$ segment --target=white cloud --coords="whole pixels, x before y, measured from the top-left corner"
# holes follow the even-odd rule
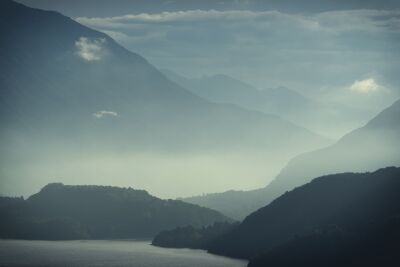
[[[369,78],[369,79],[360,80],[356,80],[350,87],[350,90],[359,93],[372,93],[380,90],[381,88],[381,87],[373,78]]]
[[[100,111],[99,111],[93,114],[94,117],[98,119],[100,119],[106,116],[117,117],[119,116],[117,112],[113,111],[102,110]]]
[[[121,16],[98,18],[92,18],[82,17],[75,19],[81,23],[96,23],[98,27],[100,23],[106,26],[121,23],[154,23],[177,22],[190,22],[216,20],[232,20],[251,19],[256,17],[280,14],[280,12],[274,11],[257,12],[245,10],[242,11],[238,10],[223,11],[211,10],[189,10],[185,11],[164,12],[152,14],[147,13],[135,14],[129,14]]]
[[[74,42],[77,49],[77,54],[82,58],[85,60],[89,61],[93,61],[100,60],[104,54],[104,50],[103,45],[106,41],[104,38],[90,39],[86,37],[80,37],[78,41]]]
[[[128,47],[132,45],[135,51],[141,52],[149,58],[160,50],[158,46],[163,47],[163,51],[172,50],[177,46],[179,54],[172,57],[181,56],[186,44],[190,44],[189,51],[200,51],[193,47],[194,43],[201,43],[201,48],[210,43],[215,51],[217,45],[225,46],[223,50],[228,52],[231,47],[236,47],[241,51],[247,51],[243,46],[243,40],[250,40],[253,47],[249,47],[248,51],[255,51],[258,46],[263,52],[274,49],[311,50],[337,51],[347,49],[346,44],[360,46],[359,51],[365,46],[369,49],[374,48],[384,42],[388,35],[369,37],[374,38],[373,42],[360,43],[359,38],[368,39],[365,34],[400,33],[400,10],[352,10],[324,12],[313,14],[296,14],[272,11],[230,10],[223,11],[213,10],[189,10],[169,12],[132,14],[110,17],[80,17],[75,19],[79,22],[111,35],[115,39]],[[142,52],[151,49],[150,55]],[[141,44],[146,46],[141,50]]]
[[[135,14],[129,14],[121,16],[98,18],[79,17],[75,19],[80,23],[97,28],[136,28],[146,24],[151,24],[187,22],[199,22],[238,21],[255,22],[255,25],[260,23],[267,22],[274,24],[282,22],[286,24],[289,23],[294,23],[299,26],[313,30],[339,30],[339,31],[380,29],[387,28],[399,30],[400,10],[355,10],[335,11],[325,12],[309,15],[292,14],[275,11],[226,10],[228,11],[206,10],[189,10],[185,11],[164,12],[152,14],[147,13]]]
[[[355,31],[372,32],[389,31],[400,32],[400,25],[399,21],[400,17],[400,10],[371,10],[363,9],[361,10],[348,10],[324,12],[314,15],[314,19],[319,23],[321,27],[331,32],[348,32]]]
[[[144,56],[158,67],[173,69],[188,76],[195,76],[206,74],[224,73],[252,83],[259,87],[268,87],[284,86],[307,90],[319,89],[327,84],[343,88],[344,83],[349,93],[350,81],[354,81],[354,77],[362,77],[373,70],[376,75],[367,77],[381,77],[387,84],[396,83],[397,75],[393,74],[400,61],[399,51],[400,29],[400,10],[348,10],[313,13],[288,13],[276,11],[229,10],[222,11],[214,10],[188,10],[184,11],[132,14],[110,17],[75,18],[78,22],[109,34],[124,46]]]

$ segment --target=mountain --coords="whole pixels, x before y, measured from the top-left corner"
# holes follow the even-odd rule
[[[271,183],[265,187],[257,190],[247,191],[238,191],[207,195],[182,199],[185,201],[218,210],[237,219],[242,219],[247,215],[261,207],[266,205],[275,198],[289,190],[308,182],[313,178],[331,173],[372,171],[383,166],[400,166],[400,152],[398,149],[398,141],[400,137],[400,99],[393,104],[381,112],[364,126],[349,133],[334,144],[326,148],[306,153],[293,158],[287,165]]]
[[[294,112],[302,112],[317,108],[317,104],[310,99],[292,90],[283,87],[271,89],[266,89],[260,90],[244,82],[226,75],[219,74],[208,76],[204,76],[197,78],[187,78],[169,70],[162,70],[163,73],[171,80],[179,84],[205,99],[218,103],[229,103],[238,105],[248,109],[256,110],[267,113],[277,114],[284,117],[289,117]]]
[[[229,76],[220,74],[208,76],[202,76],[198,78],[187,78],[172,71],[163,68],[162,73],[171,80],[205,99],[215,102],[236,104],[240,106],[244,106],[248,108],[265,111],[269,106],[264,105],[266,100],[261,98],[262,92],[251,85]]]
[[[217,222],[212,225],[206,226],[207,227],[197,228],[192,226],[180,227],[170,230],[166,230],[161,232],[155,236],[152,242],[152,245],[161,247],[172,248],[181,248],[202,249],[206,249],[208,245],[220,236],[231,231],[238,226],[238,223],[221,222]]]
[[[292,159],[288,164],[272,182],[268,186],[268,191],[279,194],[310,181],[312,177],[317,177],[325,174],[332,173],[355,171],[355,172],[370,171],[383,166],[400,166],[400,151],[397,149],[400,136],[400,100],[397,101],[381,112],[364,126],[349,133],[343,137],[336,143],[326,148],[300,155]]]
[[[190,225],[194,227],[200,227],[210,225],[216,222],[231,222],[229,218],[213,210],[174,200],[163,200],[150,195],[146,191],[129,188],[122,188],[106,186],[72,186],[59,183],[54,183],[46,186],[39,192],[25,200],[20,198],[0,198],[1,227],[0,234],[1,238],[34,239],[99,239],[122,238],[151,238],[161,231]]]
[[[157,173],[152,166],[158,163],[153,158],[161,158],[162,163],[157,165],[176,169],[176,162],[183,158],[190,161],[183,176],[189,178],[180,180],[189,189],[192,166],[203,165],[205,156],[220,173],[223,165],[235,166],[234,174],[248,166],[242,159],[246,159],[253,164],[265,158],[264,165],[269,164],[266,172],[276,173],[286,160],[298,153],[324,146],[328,141],[324,138],[277,116],[244,109],[231,104],[217,104],[206,101],[168,79],[141,56],[125,49],[105,34],[86,27],[56,12],[33,9],[12,1],[0,1],[0,31],[3,37],[0,43],[0,94],[0,120],[2,128],[0,140],[4,152],[0,156],[4,177],[13,181],[3,183],[11,188],[1,188],[7,192],[19,192],[30,193],[24,177],[32,177],[31,181],[36,183],[29,188],[37,188],[57,177],[75,177],[84,183],[90,182],[84,172],[90,172],[90,176],[106,180],[105,174],[112,169],[114,176],[121,177],[135,176],[147,165],[146,176],[164,175],[161,179],[171,179],[168,170]],[[225,179],[224,188],[229,180],[236,182],[235,189],[242,185],[237,177],[232,177],[231,173],[215,174],[209,180]],[[191,189],[200,193],[210,188],[208,182]],[[175,190],[168,181],[160,192]],[[253,174],[253,184],[259,183],[261,173]],[[97,161],[102,162],[95,168],[81,170]],[[131,167],[142,160],[147,162],[139,164],[134,171]],[[22,187],[20,191],[9,186],[16,185]],[[228,161],[232,155],[240,159]],[[77,166],[71,169],[65,162]],[[117,163],[124,167],[116,168]],[[125,179],[123,185],[129,184]]]
[[[232,190],[220,193],[214,193],[182,198],[180,200],[190,203],[205,207],[208,207],[217,210],[230,217],[240,221],[242,220],[251,213],[264,206],[268,204],[269,196],[265,193],[265,188],[261,188],[256,190],[242,191]]]
[[[312,265],[332,267],[339,266],[347,267],[358,266],[398,266],[400,262],[398,255],[398,243],[400,239],[400,223],[399,216],[385,220],[367,223],[360,228],[351,227],[346,229],[335,227],[329,227],[325,229],[321,229],[307,236],[295,239],[281,246],[279,246],[251,260],[248,266],[253,267],[261,266],[282,267],[297,266],[304,267]]]
[[[251,259],[261,255],[267,255],[266,263],[271,263],[271,266],[282,266],[277,264],[275,255],[287,255],[280,260],[284,262],[296,261],[296,258],[290,258],[289,255],[296,257],[304,251],[309,255],[313,254],[316,259],[320,256],[328,263],[335,260],[336,255],[346,250],[340,244],[350,245],[359,238],[364,238],[386,237],[374,247],[385,246],[392,246],[400,241],[398,233],[399,228],[391,229],[388,233],[394,230],[395,236],[386,236],[386,224],[399,226],[398,221],[400,214],[400,168],[389,167],[370,173],[346,173],[323,176],[315,179],[309,183],[284,194],[266,206],[248,216],[239,226],[226,234],[221,236],[207,247],[210,252],[234,257]],[[325,248],[320,247],[322,252],[329,248],[331,252],[325,257],[318,254],[319,249],[314,247],[313,238],[318,237],[329,240],[330,232],[334,238],[339,238],[338,243],[325,243]],[[365,250],[361,255],[368,257],[370,250]],[[392,250],[387,251],[379,251],[384,257],[386,252],[390,254]],[[368,229],[375,229],[377,234],[370,233]],[[250,266],[266,266],[261,264],[250,264]],[[357,247],[352,248],[355,252],[359,252]],[[298,251],[292,250],[293,246],[297,247]],[[342,232],[344,236],[340,236],[338,232]],[[396,238],[396,242],[391,238]],[[371,257],[375,257],[372,252]],[[299,243],[305,246],[297,245]]]
[[[283,87],[258,89],[244,82],[226,75],[217,74],[219,75],[204,76],[197,78],[187,78],[172,71],[165,69],[161,71],[171,80],[190,90],[195,94],[215,103],[228,103],[235,104],[244,108],[277,115],[325,135],[336,138],[353,129],[362,123],[368,120],[372,115],[370,111],[347,107],[340,104],[323,103],[305,96],[296,91]]]

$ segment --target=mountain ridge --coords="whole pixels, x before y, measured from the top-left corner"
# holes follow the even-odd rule
[[[65,185],[61,183],[53,183],[45,186],[38,193],[34,194],[25,200],[21,198],[0,198],[0,211],[2,218],[0,236],[4,238],[29,239],[48,239],[52,240],[77,239],[149,238],[161,231],[190,225],[197,227],[210,225],[216,222],[231,222],[232,220],[216,211],[179,201],[169,199],[165,200],[150,195],[147,191],[109,186],[79,185]],[[46,227],[51,227],[50,231],[46,233]]]
[[[368,119],[368,116],[372,116],[370,111],[349,107],[338,103],[334,104],[327,101],[322,101],[303,94],[297,91],[282,86],[274,88],[257,88],[236,78],[224,74],[204,75],[200,77],[192,78],[187,78],[168,69],[160,70],[171,80],[179,84],[188,89],[195,94],[215,103],[232,103],[244,108],[259,111],[270,114],[275,114],[287,120],[294,122],[323,135],[335,139],[339,138],[345,133],[353,129]]]
[[[282,195],[266,206],[251,214],[234,230],[222,236],[213,243],[209,244],[208,248],[210,252],[228,256],[243,258],[253,258],[276,247],[284,244],[296,238],[311,234],[320,227],[335,226],[339,228],[356,227],[371,221],[384,219],[400,215],[400,207],[398,203],[398,192],[400,188],[400,168],[388,167],[373,172],[361,173],[347,173],[333,174],[319,177]]]
[[[98,158],[108,170],[115,167],[105,163],[104,158],[110,157],[125,164],[118,171],[117,176],[128,180],[127,173],[132,173],[132,158],[139,157],[144,161],[147,155],[154,160],[148,165],[157,164],[157,158],[162,158],[167,169],[161,173],[155,173],[154,168],[147,168],[151,176],[169,179],[166,174],[176,170],[174,159],[189,158],[188,166],[196,166],[181,176],[194,177],[204,155],[210,156],[215,171],[206,174],[223,180],[236,182],[235,187],[240,188],[240,180],[229,176],[232,174],[218,166],[231,165],[243,172],[249,166],[236,158],[247,159],[258,168],[251,182],[256,183],[261,177],[261,159],[269,158],[267,172],[276,173],[285,160],[298,153],[326,145],[330,141],[306,129],[276,116],[248,110],[229,104],[216,104],[205,100],[169,80],[144,58],[125,49],[105,34],[88,28],[55,12],[37,10],[9,1],[1,1],[0,31],[7,33],[0,44],[2,59],[0,66],[0,89],[3,96],[0,100],[0,117],[3,130],[0,134],[0,140],[4,147],[4,152],[0,159],[6,170],[8,180],[18,176],[17,182],[4,184],[24,187],[23,177],[32,177],[36,188],[51,181],[49,177],[76,177],[86,179],[81,173],[91,171],[93,177],[105,179],[105,171],[94,173],[95,169],[64,173],[66,162],[74,162],[75,166]],[[192,191],[204,192],[209,185],[204,183],[201,190],[193,187]],[[26,163],[31,161],[34,155],[35,165],[33,169]],[[15,162],[19,162],[21,168],[10,168]],[[33,192],[25,188],[23,193],[27,195]],[[169,191],[176,190],[167,183]],[[15,193],[13,188],[5,189]]]
[[[314,151],[301,154],[291,159],[288,163],[275,178],[266,187],[255,190],[247,191],[236,191],[234,196],[230,197],[234,193],[218,193],[208,196],[202,196],[187,198],[182,200],[192,203],[214,208],[239,220],[259,208],[268,204],[275,198],[289,190],[308,182],[314,177],[318,177],[330,173],[337,173],[353,171],[371,171],[380,167],[393,166],[400,166],[400,153],[396,148],[397,141],[400,136],[400,100],[397,100],[390,106],[382,111],[372,119],[366,125],[355,130],[347,134],[333,145]],[[223,205],[220,203],[228,203],[228,205]]]

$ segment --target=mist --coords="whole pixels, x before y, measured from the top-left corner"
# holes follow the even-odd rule
[[[356,265],[399,266],[398,247],[400,240],[400,56],[400,2],[392,0],[373,1],[285,0],[208,1],[180,0],[131,1],[1,0],[0,5],[0,217],[0,266],[170,266],[239,267],[330,266],[352,267]]]
[[[264,155],[257,152],[251,153],[186,153],[176,154],[165,152],[152,152],[124,155],[116,153],[99,152],[94,154],[78,154],[67,152],[61,149],[56,149],[56,154],[42,151],[32,159],[26,155],[20,155],[11,161],[8,153],[7,160],[3,155],[2,160],[1,176],[5,177],[1,181],[1,194],[28,197],[39,190],[48,183],[57,182],[62,182],[66,184],[95,184],[102,184],[115,186],[130,187],[147,190],[151,194],[164,198],[170,198],[185,197],[207,193],[231,190],[250,190],[265,186],[278,174],[280,169],[284,166],[285,160],[277,157],[268,158]]]
[[[10,69],[9,77],[23,77],[17,85],[12,79],[3,83],[20,89],[4,94],[16,109],[6,106],[4,114],[3,150],[1,166],[4,194],[29,195],[53,179],[67,183],[108,184],[141,188],[160,196],[172,198],[232,190],[247,190],[259,188],[268,184],[292,158],[299,154],[329,145],[349,132],[363,125],[399,97],[397,79],[390,74],[397,61],[397,27],[393,20],[398,17],[398,11],[356,10],[319,11],[302,14],[292,11],[255,9],[252,5],[235,10],[214,8],[208,3],[209,9],[160,12],[156,10],[141,14],[122,14],[109,17],[74,15],[74,20],[104,33],[80,29],[75,25],[68,29],[68,38],[63,44],[48,38],[53,30],[48,28],[46,36],[32,26],[31,32],[38,39],[48,40],[26,65],[39,71],[38,76],[46,77],[46,71],[53,73],[43,81],[29,80],[17,69]],[[26,88],[45,88],[31,97],[27,97]],[[125,48],[138,53],[128,57],[137,63],[127,63],[122,60],[129,52]],[[10,42],[10,50],[23,49],[20,42],[15,46]],[[208,42],[204,45],[194,41],[206,37]],[[37,67],[45,57],[46,70]],[[171,88],[169,97],[162,88]],[[130,76],[133,70],[143,75]],[[61,104],[57,109],[54,105],[54,99]],[[290,124],[299,129],[287,130]],[[54,84],[63,89],[52,90]],[[61,13],[67,6],[59,5]]]

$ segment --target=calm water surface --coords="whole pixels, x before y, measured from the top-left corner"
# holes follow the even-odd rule
[[[0,240],[0,266],[44,266],[53,267],[66,266],[70,267],[77,266],[99,266],[156,267],[244,267],[248,262],[212,255],[200,250],[178,249],[165,249],[151,246],[149,241],[106,241],[102,240],[78,241],[34,241],[12,240]]]

